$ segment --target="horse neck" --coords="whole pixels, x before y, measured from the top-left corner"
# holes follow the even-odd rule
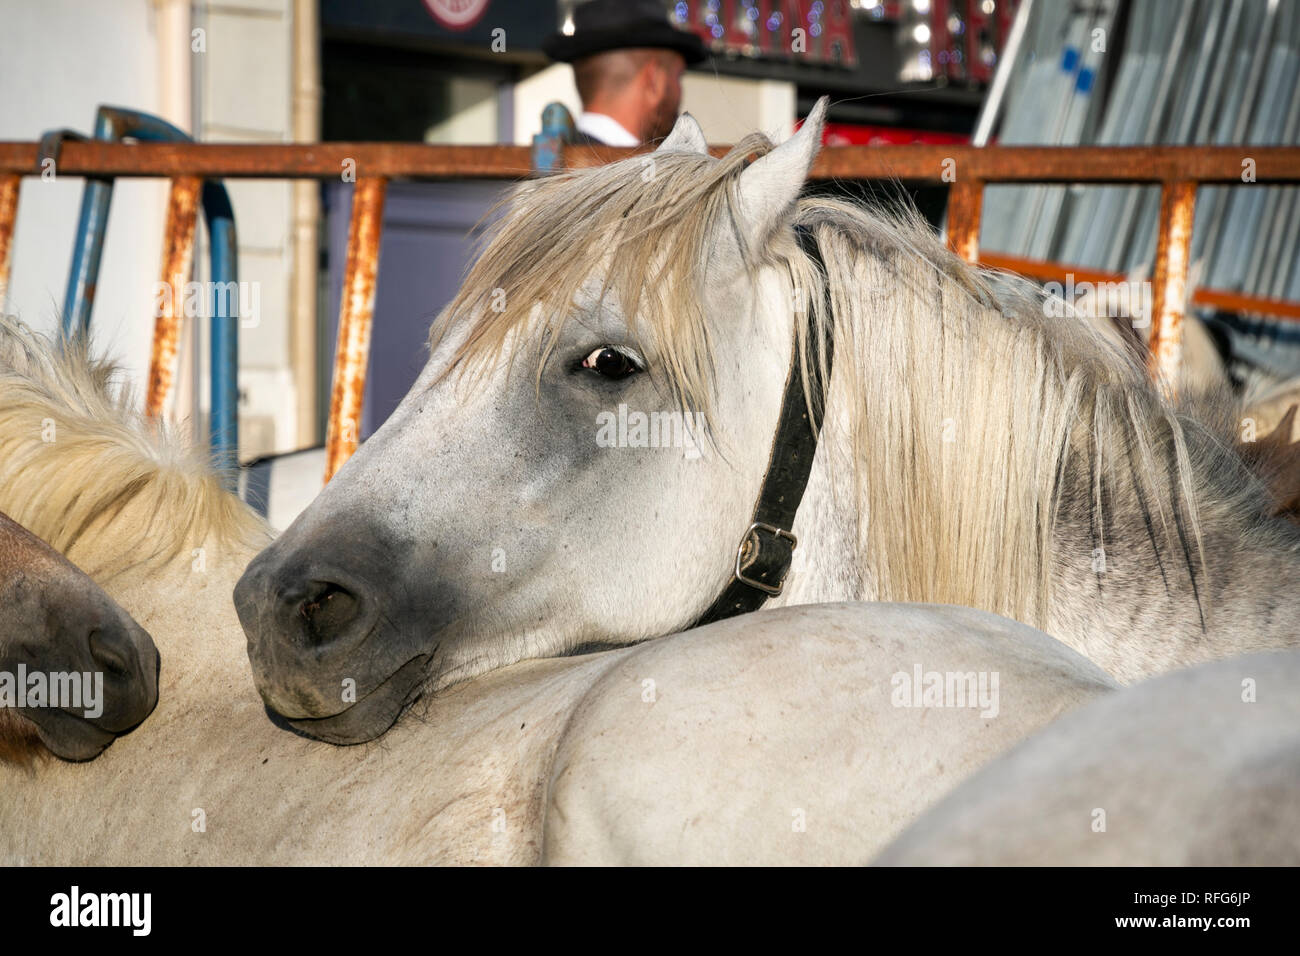
[[[1296,642],[1294,621],[1300,617],[1300,549],[1295,532],[1260,523],[1258,498],[1232,491],[1233,482],[1253,482],[1230,451],[1211,449],[1199,431],[1187,455],[1178,451],[1189,429],[1171,422],[1143,379],[1083,326],[1047,325],[1033,299],[1010,296],[999,311],[960,273],[933,268],[906,254],[880,255],[823,232],[823,248],[838,292],[835,317],[837,358],[822,441],[794,529],[800,543],[783,604],[844,600],[916,601],[974,606],[1042,627],[1123,679],[1240,651]],[[1185,502],[1190,481],[1197,506],[1185,533],[1193,541],[1163,536]],[[1094,552],[1102,547],[1107,570],[1092,572]],[[1098,473],[1109,492],[1098,504],[1095,486]]]
[[[1246,511],[1255,497],[1237,497],[1200,509],[1200,550],[1186,529],[1175,530],[1174,541],[1160,533],[1159,522],[1121,482],[1100,521],[1082,469],[1073,469],[1062,495],[1062,507],[1054,533],[1052,584],[1047,630],[1124,681],[1134,681],[1170,669],[1257,650],[1300,645],[1300,536],[1292,526]]]

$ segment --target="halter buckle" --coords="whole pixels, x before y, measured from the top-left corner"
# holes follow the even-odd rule
[[[778,539],[788,539],[791,553],[797,548],[797,538],[791,532],[763,522],[753,522],[743,535],[737,550],[734,575],[737,580],[770,596],[779,596],[783,590],[785,576],[789,570],[788,564],[782,572],[778,584],[774,585],[746,576],[743,569],[746,547],[752,538],[755,543],[756,552],[748,563],[752,567],[762,553],[762,546],[758,531],[764,531]]]

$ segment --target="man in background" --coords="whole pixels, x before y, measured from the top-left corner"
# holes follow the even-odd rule
[[[707,56],[701,38],[672,26],[661,0],[591,0],[574,9],[572,34],[558,33],[543,42],[543,50],[554,60],[572,64],[583,111],[576,121],[577,143],[629,147],[663,138],[672,130],[681,106],[681,76],[686,66],[703,60]]]

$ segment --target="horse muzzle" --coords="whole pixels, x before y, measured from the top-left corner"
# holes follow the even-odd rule
[[[269,709],[306,734],[335,743],[353,743],[371,739],[387,730],[415,695],[426,676],[428,653],[417,638],[420,629],[399,625],[405,617],[388,584],[377,585],[373,575],[345,574],[318,559],[319,548],[280,549],[277,542],[256,558],[248,567],[234,591],[235,606],[248,641],[248,652],[258,690]],[[377,568],[394,566],[379,558]]]
[[[51,635],[38,647],[15,646],[0,664],[0,669],[11,674],[21,665],[28,673],[41,672],[49,674],[45,700],[34,706],[19,706],[17,711],[34,725],[45,747],[60,758],[76,761],[93,759],[115,739],[143,722],[157,706],[160,656],[151,638],[133,619],[103,595],[94,595],[92,600],[50,610]],[[57,699],[74,688],[72,700]]]

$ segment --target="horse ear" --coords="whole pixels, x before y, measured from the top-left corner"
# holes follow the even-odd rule
[[[684,151],[707,155],[708,151],[706,140],[702,128],[696,119],[689,113],[683,113],[677,120],[671,132],[657,148],[657,150]]]
[[[739,189],[747,238],[755,244],[760,243],[777,224],[800,192],[820,146],[828,99],[824,96],[818,100],[798,131],[788,140],[754,162],[740,176]]]

